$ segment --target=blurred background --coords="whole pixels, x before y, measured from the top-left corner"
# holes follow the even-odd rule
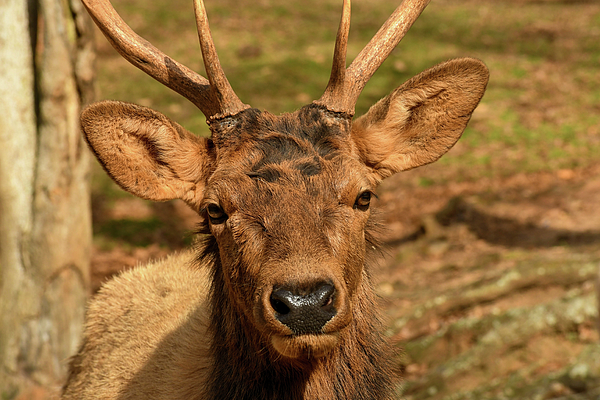
[[[492,72],[486,93],[459,143],[437,163],[391,177],[379,188],[377,205],[387,229],[383,234],[385,252],[374,272],[387,334],[397,347],[396,364],[403,377],[397,396],[407,399],[600,399],[600,340],[596,326],[598,311],[595,288],[600,262],[600,5],[599,1],[536,0],[433,0],[392,54],[365,87],[357,105],[357,116],[412,76],[444,60],[466,56],[481,58]],[[275,1],[271,0],[206,0],[206,6],[217,51],[230,83],[243,102],[276,114],[294,110],[320,97],[329,79],[334,42],[341,11],[340,0]],[[93,245],[91,267],[92,291],[116,271],[190,245],[197,218],[182,202],[150,203],[133,197],[117,188],[94,160],[92,171]],[[190,103],[121,59],[100,33],[96,31],[97,55],[96,99],[126,100],[156,109],[198,135],[209,135],[204,116]],[[139,34],[178,61],[203,74],[191,1],[113,0],[113,4],[126,22]],[[347,62],[355,57],[398,4],[388,0],[354,1]]]

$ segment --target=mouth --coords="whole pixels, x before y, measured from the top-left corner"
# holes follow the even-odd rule
[[[271,343],[275,350],[283,356],[292,359],[314,359],[321,358],[327,355],[338,345],[339,337],[339,332],[324,334],[283,335],[275,335],[271,336]]]

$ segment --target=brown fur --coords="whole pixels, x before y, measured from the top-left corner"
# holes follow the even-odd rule
[[[380,331],[367,263],[375,246],[372,236],[374,224],[367,197],[384,177],[437,160],[457,141],[484,92],[489,73],[479,60],[459,59],[436,66],[404,84],[353,123],[347,115],[333,113],[314,103],[288,115],[276,116],[250,108],[235,116],[211,121],[212,139],[199,139],[159,113],[142,107],[118,102],[100,102],[83,111],[82,124],[89,145],[111,177],[125,189],[141,197],[157,200],[181,198],[205,218],[199,232],[208,235],[195,251],[130,271],[108,283],[90,305],[83,345],[71,364],[71,373],[62,398],[68,399],[392,399],[391,352]],[[335,288],[330,300],[336,314],[315,332],[298,334],[279,320],[271,295],[282,286],[306,294],[325,281]]]

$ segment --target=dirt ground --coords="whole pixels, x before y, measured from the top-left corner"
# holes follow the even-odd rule
[[[600,265],[600,164],[582,169],[517,175],[501,179],[484,179],[422,186],[418,184],[426,176],[443,174],[443,166],[433,165],[390,178],[379,190],[379,217],[387,228],[382,235],[385,253],[374,272],[377,290],[381,297],[388,337],[399,347],[398,365],[403,377],[398,393],[408,399],[556,399],[600,399],[600,340],[595,326],[597,313],[594,285]],[[108,249],[97,246],[92,259],[94,288],[116,271],[186,246],[181,238],[190,237],[198,218],[181,203],[154,204],[131,198],[123,198],[106,207],[97,198],[94,209],[96,221],[155,218],[163,222],[150,236],[154,244],[148,246],[120,245]]]
[[[381,265],[379,291],[385,300],[390,336],[405,352],[401,357],[406,381],[401,392],[409,399],[506,398],[538,399],[563,398],[600,399],[600,344],[596,327],[597,309],[594,285],[600,264],[600,164],[585,169],[517,175],[505,179],[483,180],[421,188],[403,185],[407,177],[396,177],[384,187],[380,197],[388,230],[388,254]],[[423,173],[414,171],[415,178]]]

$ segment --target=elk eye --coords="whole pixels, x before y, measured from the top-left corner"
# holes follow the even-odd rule
[[[211,223],[214,224],[219,224],[224,222],[228,217],[227,215],[221,207],[215,204],[209,204],[206,209]]]
[[[368,191],[365,191],[358,195],[358,196],[355,202],[354,208],[356,209],[365,210],[369,207],[372,195],[372,192]]]

